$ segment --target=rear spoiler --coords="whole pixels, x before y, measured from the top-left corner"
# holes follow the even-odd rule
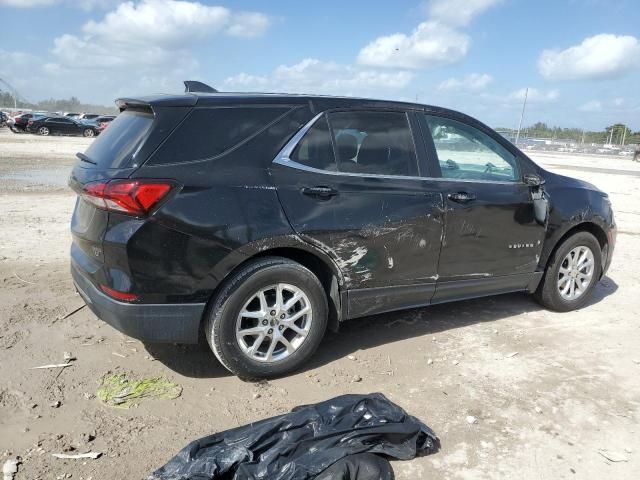
[[[195,106],[197,102],[197,95],[188,95],[191,93],[218,93],[217,89],[198,81],[184,80],[185,90],[185,94],[164,95],[162,94],[148,96],[144,96],[136,98],[120,98],[115,101],[116,105],[121,112],[126,109],[151,110],[156,106],[174,107],[179,106]]]

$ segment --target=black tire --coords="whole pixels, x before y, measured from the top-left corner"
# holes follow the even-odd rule
[[[297,369],[311,357],[319,345],[326,331],[328,306],[325,292],[318,278],[307,268],[291,260],[281,257],[263,257],[250,262],[226,280],[208,310],[204,333],[213,352],[223,366],[233,373],[244,379],[256,379],[277,377]],[[252,359],[242,351],[236,339],[236,320],[244,304],[260,289],[279,282],[288,283],[304,291],[310,301],[313,314],[310,330],[302,344],[286,358],[276,362],[265,363]]]
[[[90,128],[86,128],[83,132],[83,136],[86,137],[93,137],[95,136],[95,132],[94,130]]]
[[[582,231],[574,234],[567,238],[563,242],[556,250],[548,262],[543,278],[534,295],[535,300],[546,308],[560,312],[565,312],[575,310],[581,308],[587,302],[601,275],[602,269],[601,261],[602,257],[600,244],[592,234]],[[568,300],[562,297],[558,289],[557,280],[562,263],[571,250],[580,246],[586,246],[593,252],[594,260],[594,269],[591,281],[587,288],[579,297],[574,300]]]

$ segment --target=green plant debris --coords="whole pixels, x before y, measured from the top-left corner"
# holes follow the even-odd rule
[[[182,387],[161,377],[137,379],[131,379],[127,378],[126,374],[106,374],[101,380],[97,393],[98,398],[108,405],[117,408],[129,408],[138,404],[138,400],[146,398],[165,399],[174,399],[180,396],[182,392]]]

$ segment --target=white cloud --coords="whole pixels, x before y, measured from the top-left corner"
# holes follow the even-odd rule
[[[391,91],[401,89],[407,86],[413,78],[413,74],[405,71],[391,72],[382,72],[329,62],[324,62],[317,59],[307,58],[296,64],[290,66],[284,65],[278,66],[269,76],[256,76],[243,73],[229,77],[223,82],[226,89],[246,90],[253,91],[257,90],[282,91],[290,93],[329,94],[342,95],[363,95],[376,94],[382,91]]]
[[[232,36],[251,38],[262,36],[270,25],[270,18],[263,14],[256,12],[241,12],[234,15],[230,24],[226,30],[226,33]]]
[[[49,51],[43,50],[38,56],[0,51],[0,65],[11,83],[30,100],[38,100],[43,98],[76,96],[91,101],[110,103],[118,96],[165,91],[177,91],[185,78],[198,79],[199,65],[193,49],[216,36],[251,37],[262,35],[271,23],[270,17],[258,12],[235,11],[226,7],[205,5],[198,2],[167,0],[143,0],[136,2],[120,2],[118,6],[83,25],[80,31],[65,33],[55,38]],[[81,3],[88,5],[95,0],[78,0],[74,3],[79,7]],[[103,6],[112,0],[103,0]],[[72,0],[58,0],[66,3]]]
[[[262,13],[252,12],[244,12],[234,13],[225,7],[204,5],[200,3],[174,0],[145,0],[137,4],[130,2],[120,4],[115,10],[110,12],[100,22],[90,21],[84,25],[82,29],[85,35],[92,38],[107,38],[110,44],[127,44],[131,46],[148,45],[155,45],[163,47],[175,47],[194,42],[206,36],[222,32],[237,36],[258,36],[264,33],[269,24],[269,18]]]
[[[362,65],[378,67],[416,69],[431,69],[455,63],[463,59],[467,55],[471,41],[469,36],[459,29],[468,25],[474,17],[503,0],[432,0],[428,5],[427,9],[429,18],[417,26],[411,34],[397,33],[378,37],[361,49],[357,58],[357,62]]]
[[[596,100],[592,100],[592,101],[587,102],[579,107],[579,110],[585,112],[598,112],[602,111],[602,104],[601,102]]]
[[[538,61],[538,69],[542,76],[550,80],[571,80],[613,78],[618,77],[638,66],[640,62],[640,43],[636,37],[627,35],[599,34],[585,39],[579,44],[563,50],[544,50]]]
[[[476,17],[488,9],[502,2],[502,0],[432,0],[428,5],[428,10],[430,17],[449,25],[466,26]]]
[[[528,103],[547,103],[556,101],[560,95],[559,91],[556,89],[544,91],[533,88],[529,88],[527,93],[526,88],[522,88],[512,92],[507,96],[507,100],[513,102],[523,102],[526,93]]]
[[[465,57],[469,49],[470,39],[467,35],[447,25],[434,21],[427,21],[422,23],[409,35],[399,33],[380,37],[371,42],[360,51],[357,60],[359,64],[368,66],[406,68],[412,69],[433,68],[458,62]]]
[[[256,12],[235,12],[222,6],[210,6],[195,2],[168,0],[144,0],[138,3],[128,2],[121,4],[98,21],[91,20],[84,24],[80,35],[64,34],[55,39],[52,51],[55,61],[46,66],[50,72],[76,71],[89,72],[101,71],[109,75],[118,75],[113,69],[128,70],[128,76],[136,71],[136,78],[166,77],[194,73],[199,64],[188,48],[215,34],[223,34],[234,36],[255,37],[263,34],[270,22],[266,15]]]
[[[466,91],[473,92],[477,92],[485,89],[493,80],[492,75],[484,74],[472,73],[460,79],[456,78],[450,78],[442,82],[438,85],[437,89],[441,91],[448,91],[461,92]]]

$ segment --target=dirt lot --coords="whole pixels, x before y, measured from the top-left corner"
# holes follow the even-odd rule
[[[289,377],[262,383],[245,383],[228,374],[205,347],[153,346],[131,340],[96,319],[86,308],[64,318],[83,304],[73,288],[68,270],[69,220],[75,197],[64,187],[74,153],[87,147],[89,139],[15,135],[0,129],[0,463],[10,456],[23,457],[17,479],[142,479],[194,438],[288,411],[292,407],[349,392],[379,391],[431,426],[441,437],[442,448],[439,454],[393,464],[398,479],[589,478],[632,479],[640,469],[640,339],[638,294],[640,287],[640,166],[625,158],[590,157],[544,154],[532,156],[551,170],[589,180],[610,193],[618,222],[618,244],[610,273],[598,286],[590,306],[565,315],[544,311],[525,294],[514,294],[361,319],[347,323],[339,334],[329,334],[308,369]],[[129,410],[107,407],[95,397],[99,379],[108,372],[123,372],[140,377],[163,376],[183,386],[182,396],[175,400],[146,400]],[[98,460],[64,460],[51,457],[72,447],[81,452],[90,450],[104,453]],[[30,370],[35,366],[63,362],[64,351],[77,358],[68,369]]]

